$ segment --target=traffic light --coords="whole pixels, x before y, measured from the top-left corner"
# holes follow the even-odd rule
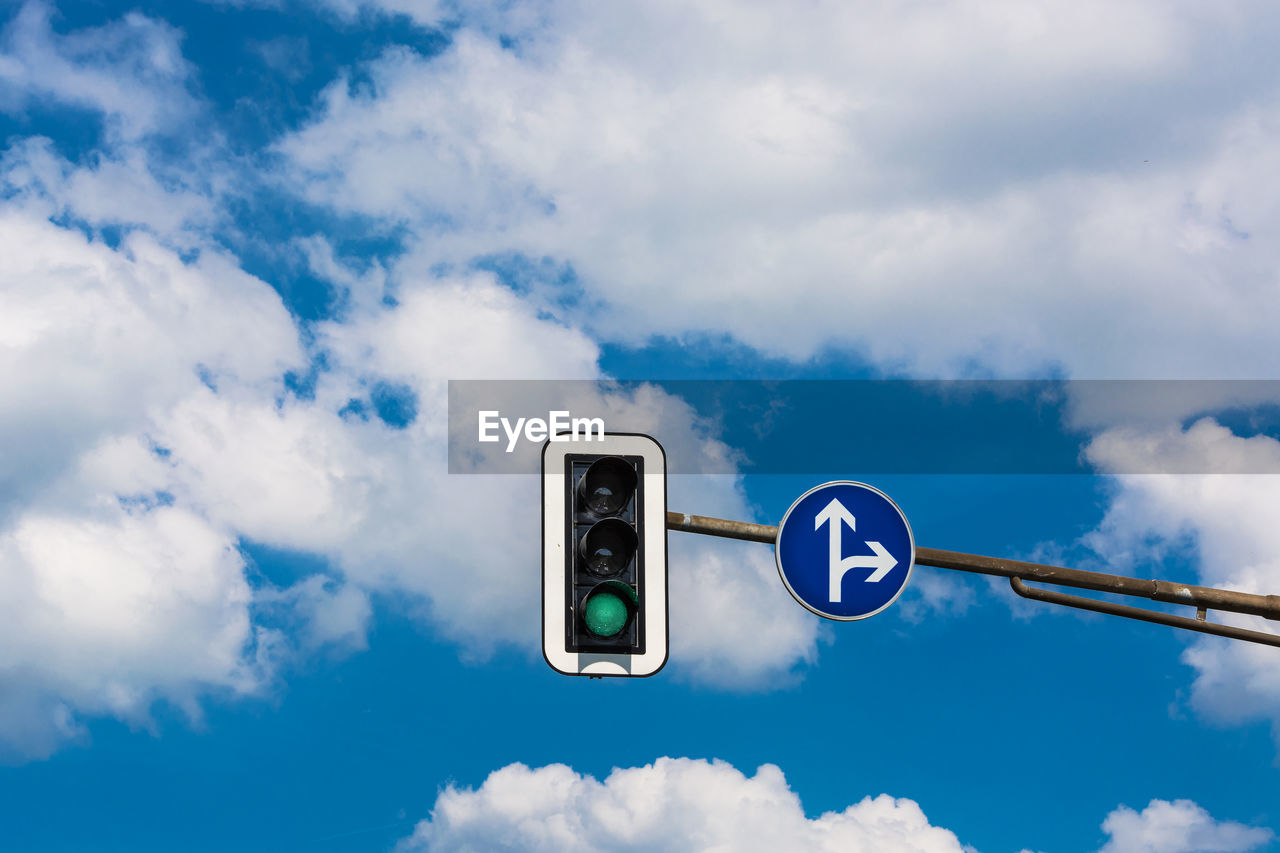
[[[543,451],[543,651],[549,665],[562,674],[597,676],[648,676],[660,670],[667,660],[666,515],[665,453],[655,439],[639,434],[609,433],[591,440],[560,435],[546,442]]]

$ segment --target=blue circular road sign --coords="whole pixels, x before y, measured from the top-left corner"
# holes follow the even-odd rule
[[[791,505],[779,527],[775,551],[779,573],[790,594],[809,611],[833,620],[852,621],[875,615],[892,604],[906,587],[914,562],[914,540],[903,511],[885,494],[872,486],[852,481],[827,482],[808,491]]]

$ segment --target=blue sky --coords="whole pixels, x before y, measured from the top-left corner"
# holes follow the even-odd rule
[[[656,678],[596,681],[558,677],[540,659],[537,478],[448,474],[446,383],[462,379],[638,379],[624,393],[582,392],[615,428],[652,433],[682,458],[760,454],[757,412],[689,393],[685,379],[1275,379],[1280,220],[1276,11],[1261,2],[1188,9],[1150,2],[810,4],[781,15],[771,3],[439,3],[415,0],[28,3],[0,6],[0,649],[0,848],[20,850],[604,850],[1235,851],[1278,849],[1280,660],[1275,651],[1021,602],[1005,585],[920,566],[899,602],[863,623],[823,623],[785,594],[768,547],[671,533],[671,660]],[[1267,593],[1280,592],[1277,469],[1274,388],[1223,383],[1130,406],[1104,405],[1073,383],[1051,451],[1074,459],[1075,474],[828,470],[672,476],[672,509],[776,524],[795,498],[824,479],[867,479],[904,508],[918,544]],[[837,397],[810,438],[819,459],[867,413]]]

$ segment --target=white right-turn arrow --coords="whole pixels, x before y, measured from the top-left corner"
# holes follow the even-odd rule
[[[878,541],[866,541],[867,545],[875,552],[874,556],[866,555],[847,558],[852,561],[850,568],[857,567],[869,567],[874,569],[871,575],[866,578],[864,582],[878,582],[899,563]]]
[[[866,541],[867,546],[873,550],[874,555],[864,555],[841,558],[843,525],[847,524],[851,530],[856,530],[855,518],[838,499],[833,499],[824,509],[815,516],[815,531],[825,523],[829,525],[829,600],[833,603],[840,603],[842,581],[845,574],[855,568],[870,568],[875,569],[864,582],[878,582],[899,563],[878,541]]]

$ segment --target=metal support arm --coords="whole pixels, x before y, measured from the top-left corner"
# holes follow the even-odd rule
[[[1078,570],[1049,565],[927,548],[916,548],[916,564],[946,569],[1006,577],[1017,594],[1026,598],[1246,641],[1280,646],[1280,635],[1249,630],[1205,621],[1205,612],[1215,610],[1260,616],[1272,620],[1280,620],[1280,596],[1253,594],[1207,587]],[[667,527],[672,530],[772,544],[776,544],[778,527],[670,512],[667,516]],[[1027,586],[1023,580],[1138,597],[1197,608],[1195,619]]]
[[[1017,577],[1010,577],[1010,585],[1017,594],[1025,598],[1111,615],[1115,615],[1228,638],[1280,647],[1280,635],[1250,630],[1237,627],[1208,622],[1200,618],[1194,619],[1126,605],[1030,587]]]

